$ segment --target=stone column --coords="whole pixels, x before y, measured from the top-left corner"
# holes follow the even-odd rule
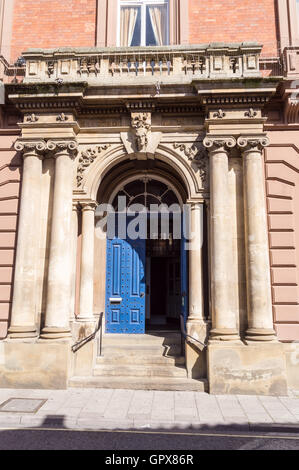
[[[76,293],[76,288],[77,266],[77,257],[78,235],[78,203],[74,201],[72,208],[72,236],[71,241],[72,245],[71,249],[72,253],[72,267],[71,290],[71,304],[70,319],[73,320],[75,319],[75,315]]]
[[[46,144],[43,140],[29,141],[21,139],[15,143],[15,149],[23,154],[24,159],[20,209],[17,244],[11,320],[9,331],[9,337],[14,338],[37,337],[36,312],[36,271],[39,241],[39,232],[40,220],[39,220],[42,166],[42,155],[46,148]]]
[[[73,140],[67,140],[63,141],[49,141],[47,145],[49,151],[52,152],[55,159],[55,176],[53,206],[49,261],[47,301],[46,309],[45,322],[41,337],[45,339],[56,339],[65,338],[70,336],[70,314],[71,292],[72,266],[71,240],[72,232],[71,222],[72,214],[73,172],[74,167],[73,160],[77,152],[77,143]]]
[[[209,150],[210,166],[210,234],[211,256],[211,298],[212,320],[212,329],[209,336],[211,340],[233,341],[239,339],[237,328],[236,314],[232,309],[230,305],[230,269],[232,245],[231,236],[229,206],[228,173],[228,151],[235,146],[236,142],[233,137],[208,135],[204,140],[204,146]]]
[[[96,202],[92,201],[87,202],[81,202],[82,210],[82,239],[81,262],[80,289],[80,312],[77,320],[82,321],[94,321],[94,315],[93,309],[94,301],[94,248],[95,226],[95,216]]]
[[[203,277],[202,254],[203,232],[203,202],[191,202],[191,218],[190,222],[192,238],[189,249],[189,311],[188,324],[195,323],[205,323],[204,318],[203,293]]]
[[[246,339],[254,341],[270,341],[275,340],[276,336],[273,327],[273,321],[271,287],[269,254],[268,233],[264,171],[263,148],[269,144],[268,139],[262,135],[257,136],[247,136],[238,138],[238,144],[242,151],[243,156],[244,188],[245,222],[246,255],[247,289],[248,329],[246,333]]]

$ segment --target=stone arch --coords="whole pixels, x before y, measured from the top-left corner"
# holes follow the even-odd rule
[[[155,155],[155,159],[162,162],[176,173],[185,188],[186,194],[186,199],[198,198],[202,195],[203,189],[201,186],[199,172],[196,164],[190,162],[187,158],[182,156],[180,152],[170,149],[165,146],[159,146],[159,147]],[[121,163],[131,161],[135,162],[146,161],[129,158],[128,154],[125,152],[123,146],[119,146],[108,149],[102,156],[98,158],[88,171],[84,179],[83,188],[86,196],[96,201],[99,188],[108,172]]]

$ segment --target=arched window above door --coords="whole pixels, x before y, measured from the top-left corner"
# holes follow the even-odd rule
[[[113,206],[117,211],[118,203],[118,197],[121,196],[126,198],[126,207],[128,208],[134,204],[139,204],[149,209],[151,205],[159,205],[163,204],[170,206],[173,204],[179,204],[178,198],[172,189],[163,182],[147,177],[141,177],[143,178],[136,179],[124,185],[118,193],[113,202]]]

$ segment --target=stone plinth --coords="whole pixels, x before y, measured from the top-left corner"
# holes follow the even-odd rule
[[[4,344],[4,349],[3,353],[5,361],[4,364],[0,362],[0,388],[40,389],[66,389],[68,384],[68,380],[72,374],[71,351],[71,342],[68,340],[48,342],[40,341],[33,342],[31,341],[26,342],[21,340],[7,340]]]
[[[287,395],[287,387],[286,366],[283,345],[278,342],[253,344],[248,345],[233,343],[226,343],[224,344],[215,342],[208,345],[208,375],[210,394],[223,394],[264,395],[283,396]]]

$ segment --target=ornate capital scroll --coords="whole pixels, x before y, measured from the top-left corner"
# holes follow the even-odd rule
[[[98,205],[99,204],[95,201],[91,201],[90,200],[86,201],[80,201],[80,204],[82,212],[89,211],[95,211]]]
[[[236,146],[236,141],[234,137],[228,136],[215,136],[209,135],[207,136],[206,136],[203,142],[204,147],[208,148],[209,153],[222,151],[226,152]]]
[[[106,151],[111,145],[109,144],[105,144],[101,145],[96,146],[98,147],[83,150],[79,158],[79,164],[77,170],[77,187],[80,187],[82,183],[83,179],[83,175],[84,173],[88,168],[98,157],[101,153]]]
[[[260,136],[256,135],[258,136],[242,136],[238,138],[237,143],[237,144],[242,151],[243,152],[259,152],[261,153],[264,148],[269,145],[269,141],[268,137],[264,136]]]
[[[207,180],[208,166],[208,157],[206,149],[201,141],[193,144],[186,144],[174,143],[173,146],[174,149],[177,149],[185,155],[190,161],[196,165],[199,171],[201,179],[203,183]]]
[[[70,158],[75,158],[78,152],[78,143],[74,140],[49,140],[47,143],[47,150],[51,153],[54,158],[58,157],[61,154],[65,154],[69,155]]]
[[[47,148],[46,142],[42,140],[31,140],[19,139],[15,142],[14,146],[15,150],[22,153],[24,158],[28,156],[33,156],[42,157],[45,152]]]

